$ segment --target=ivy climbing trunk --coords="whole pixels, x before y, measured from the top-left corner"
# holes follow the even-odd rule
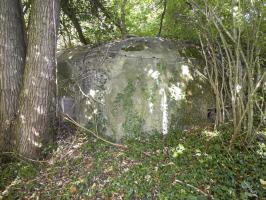
[[[25,42],[24,22],[22,12],[21,4],[19,0],[1,0],[0,3],[0,71],[0,151],[11,151],[13,147],[15,138],[15,134],[12,134],[11,128],[18,110],[19,102],[19,94],[21,86],[23,70],[24,67],[26,47]]]
[[[51,119],[55,113],[53,102],[54,98],[55,84],[55,71],[56,61],[55,63],[56,48],[57,28],[59,12],[59,0],[33,0],[30,21],[28,40],[27,54],[23,80],[23,87],[20,96],[20,111],[16,127],[16,133],[20,135],[19,152],[26,157],[35,158],[39,158],[42,145],[46,143],[50,136],[49,130],[51,126]]]

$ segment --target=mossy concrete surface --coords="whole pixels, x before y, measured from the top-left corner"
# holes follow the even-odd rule
[[[74,118],[83,125],[89,125],[99,132],[117,141],[121,141],[122,138],[126,136],[134,137],[139,134],[147,134],[155,132],[160,132],[165,135],[172,129],[178,129],[182,130],[195,126],[200,126],[208,123],[207,114],[207,109],[213,106],[213,96],[207,82],[201,78],[200,74],[196,66],[191,64],[190,60],[180,57],[178,52],[179,48],[175,42],[158,38],[154,38],[136,37],[101,45],[97,47],[91,47],[87,46],[63,51],[58,55],[58,64],[59,92],[61,99],[68,98],[72,98],[74,103],[71,107]]]

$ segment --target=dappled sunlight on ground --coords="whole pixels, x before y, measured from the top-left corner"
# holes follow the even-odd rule
[[[216,130],[211,131],[209,130],[204,130],[203,129],[202,134],[208,138],[211,138],[219,136],[219,132]]]

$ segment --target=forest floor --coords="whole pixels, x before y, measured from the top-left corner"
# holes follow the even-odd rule
[[[130,139],[125,142],[127,148],[118,148],[87,135],[80,133],[61,138],[58,142],[57,147],[46,161],[32,161],[17,156],[11,156],[11,162],[1,164],[0,171],[0,199],[110,199],[185,199],[189,200],[214,199],[266,199],[266,147],[265,142],[256,142],[249,147],[239,148],[229,151],[228,146],[229,135],[227,131],[215,132],[204,130],[170,134],[164,138],[160,135]],[[2,155],[0,162],[4,159]]]

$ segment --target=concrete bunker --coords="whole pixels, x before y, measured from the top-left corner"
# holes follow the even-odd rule
[[[58,59],[58,65],[59,93],[61,100],[63,109],[65,113],[76,119],[81,125],[97,127],[98,132],[103,134],[117,141],[121,141],[124,136],[130,136],[134,137],[139,134],[158,132],[165,134],[172,130],[183,130],[195,126],[207,125],[208,121],[207,117],[208,108],[213,107],[213,96],[206,80],[202,79],[196,65],[195,67],[188,59],[182,58],[179,54],[179,47],[175,42],[158,38],[136,37],[104,44],[96,47],[91,47],[85,46],[67,50],[60,52]],[[63,103],[68,101],[68,105]]]

